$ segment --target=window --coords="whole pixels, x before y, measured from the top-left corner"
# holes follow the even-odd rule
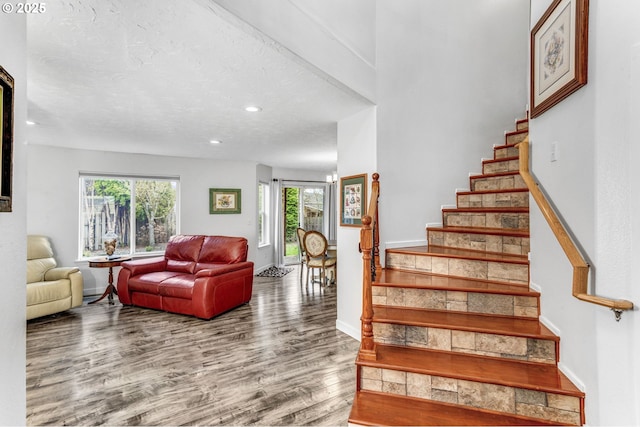
[[[117,238],[116,255],[126,255],[156,253],[163,252],[170,237],[178,233],[177,202],[179,194],[179,180],[175,178],[80,175],[80,243],[79,254],[81,258],[105,255],[103,240]]]
[[[269,233],[269,184],[261,182],[258,185],[258,226],[259,246],[264,246],[270,244]]]

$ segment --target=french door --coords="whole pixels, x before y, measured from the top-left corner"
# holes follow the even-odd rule
[[[320,183],[312,183],[306,184],[298,183],[284,184],[282,190],[282,202],[283,236],[284,244],[282,247],[285,264],[294,264],[299,262],[300,258],[298,242],[296,234],[296,228],[301,227],[307,231],[312,230],[319,231],[326,235],[326,230],[328,222],[325,217],[326,195],[327,185]]]

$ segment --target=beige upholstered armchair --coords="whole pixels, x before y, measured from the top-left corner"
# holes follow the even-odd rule
[[[83,279],[81,273],[77,267],[57,267],[50,241],[46,236],[30,235],[27,238],[27,320],[59,312],[82,305],[83,295]]]

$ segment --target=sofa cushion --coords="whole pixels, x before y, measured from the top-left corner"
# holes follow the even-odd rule
[[[248,246],[247,239],[242,237],[214,236],[206,236],[204,240],[198,261],[200,263],[208,263],[213,264],[218,263],[227,264],[241,262],[247,259]]]
[[[167,279],[162,282],[159,287],[159,294],[163,296],[177,298],[192,299],[195,276],[190,274],[184,274],[182,275],[178,275]]]
[[[40,235],[27,235],[27,260],[30,260],[42,258],[51,258],[54,256],[52,248],[48,237]]]
[[[131,292],[143,292],[147,293],[158,294],[159,292],[160,283],[173,277],[182,275],[183,273],[167,271],[163,271],[159,272],[148,273],[136,276],[129,277],[128,287]]]
[[[29,283],[40,282],[45,280],[45,273],[49,270],[56,267],[56,263],[54,258],[42,258],[38,259],[32,259],[27,261],[27,284]]]
[[[166,269],[170,271],[186,273],[194,273],[196,264],[205,236],[181,235],[172,236],[166,247],[165,256],[167,263]]]
[[[46,303],[71,297],[71,288],[69,280],[57,280],[55,281],[51,281],[31,283],[27,285],[27,306]]]
[[[45,280],[44,276],[46,271],[57,266],[49,239],[45,236],[39,235],[27,235],[27,283],[31,283],[43,281]]]

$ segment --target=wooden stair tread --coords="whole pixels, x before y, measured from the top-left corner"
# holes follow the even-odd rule
[[[470,175],[469,179],[477,179],[488,178],[499,177],[510,176],[519,175],[519,171],[508,171],[504,172],[500,172],[485,174],[480,174]]]
[[[452,404],[420,400],[415,398],[364,391],[358,391],[355,396],[348,423],[363,425],[438,426],[474,426],[487,425],[491,426],[506,425],[514,426],[519,425],[560,425],[546,421],[479,410]]]
[[[516,160],[519,160],[519,156],[512,156],[508,157],[493,159],[485,159],[481,162],[484,163],[498,163]]]
[[[473,234],[496,235],[515,237],[529,237],[529,229],[516,229],[500,228],[478,227],[445,226],[428,226],[426,231],[438,231],[454,233],[468,233]],[[464,208],[467,209],[474,210],[478,208]]]
[[[460,353],[381,344],[377,343],[377,360],[365,360],[358,358],[355,362],[361,366],[374,367],[470,381],[479,382],[577,397],[584,398],[584,393],[577,388],[554,364],[539,363]]]
[[[498,262],[503,262],[528,265],[528,255],[522,255],[463,249],[431,245],[416,246],[386,249],[386,253],[393,253],[413,255],[426,256],[447,257],[474,260]]]
[[[507,132],[505,135],[505,137],[509,137],[510,136],[523,134],[529,132],[528,129],[523,129],[519,130],[516,130]]]
[[[493,146],[494,151],[499,149],[510,148],[516,147],[518,143],[508,143],[503,144],[498,144]]]
[[[443,329],[449,329],[473,332],[549,340],[558,342],[559,338],[554,334],[537,319],[491,314],[448,311],[374,305],[374,312],[373,321],[380,323],[400,324],[413,326],[432,327]]]
[[[430,289],[475,292],[490,293],[537,297],[541,294],[531,290],[526,285],[522,285],[475,279],[457,278],[424,272],[419,272],[389,269],[383,269],[382,272],[373,283],[373,286],[380,286],[403,287]]]

